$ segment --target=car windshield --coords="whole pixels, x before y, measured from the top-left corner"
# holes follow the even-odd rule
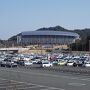
[[[49,62],[43,62],[43,64],[49,64]]]

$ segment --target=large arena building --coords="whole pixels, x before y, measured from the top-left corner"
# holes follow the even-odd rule
[[[23,45],[36,45],[34,44],[44,45],[48,44],[51,45],[49,44],[53,45],[51,44],[55,45],[57,44],[58,45],[67,45],[72,43],[76,41],[75,40],[79,38],[79,35],[77,33],[62,31],[28,31],[24,32],[21,32],[17,37],[17,43]]]

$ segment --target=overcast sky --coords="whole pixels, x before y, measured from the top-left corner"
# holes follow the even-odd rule
[[[12,36],[17,34],[23,31],[28,31],[35,30],[42,27],[49,27],[59,25],[67,29],[75,29],[90,28],[90,0],[0,0],[0,38],[3,39],[7,39]]]

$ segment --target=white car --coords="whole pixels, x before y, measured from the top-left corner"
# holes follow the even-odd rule
[[[85,65],[85,67],[90,67],[90,62],[86,62]]]
[[[32,62],[28,61],[24,61],[24,65],[27,66],[29,66],[33,64]]]
[[[50,62],[43,62],[42,65],[42,67],[52,67],[54,65]]]
[[[71,60],[67,62],[67,66],[73,66],[74,62],[75,61],[71,61]]]

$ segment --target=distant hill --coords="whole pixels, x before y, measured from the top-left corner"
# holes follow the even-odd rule
[[[4,43],[3,44],[3,40],[0,39],[0,47],[3,47]]]
[[[12,41],[17,41],[17,35],[11,37],[7,40]]]
[[[80,35],[81,39],[83,40],[87,38],[89,35],[90,37],[90,29],[82,29],[70,30],[64,28],[60,26],[54,26],[56,27],[43,28],[37,29],[37,31],[46,31],[44,30],[49,31],[49,30],[56,31],[65,31],[74,32]],[[10,37],[8,40],[12,41],[16,41],[17,39],[17,35]]]
[[[0,39],[0,44],[3,44],[3,40]]]
[[[46,30],[59,31],[65,31],[74,32],[80,35],[80,38],[83,40],[87,38],[89,35],[90,37],[90,29],[82,29],[70,30],[64,28],[60,26],[54,26],[56,27],[43,28],[38,29],[37,31],[44,31],[42,30],[46,31],[44,30],[48,31]]]
[[[90,29],[82,29],[80,30],[79,28],[78,30],[74,30],[74,32],[78,33],[83,41],[85,39],[89,36],[90,36]]]
[[[55,27],[43,28],[37,29],[37,31],[51,31],[49,30],[54,31],[71,31],[69,30],[68,30],[60,26],[55,26]]]

